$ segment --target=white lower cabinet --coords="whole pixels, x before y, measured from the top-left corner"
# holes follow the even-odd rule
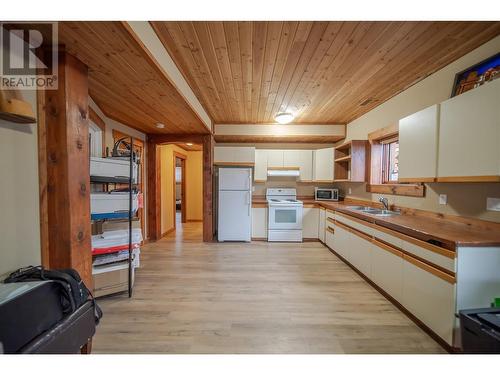
[[[319,208],[311,207],[303,207],[303,238],[308,238],[318,239],[319,214]]]
[[[398,301],[402,302],[403,266],[403,258],[402,253],[378,241],[372,241],[371,264],[371,278],[374,283]]]
[[[260,239],[267,238],[267,207],[252,207],[252,238],[256,238]]]
[[[350,262],[350,257],[349,255],[351,246],[350,236],[350,232],[342,227],[337,225],[335,228],[335,239],[333,244],[332,249],[345,259]]]
[[[442,338],[449,344],[453,345],[453,331],[455,323],[455,284],[451,283],[420,267],[411,262],[405,257],[403,263],[403,272],[402,305],[427,326]]]
[[[358,234],[354,232],[349,232],[350,251],[349,262],[353,265],[366,276],[370,278],[371,276],[371,243],[370,238],[364,235]]]
[[[323,208],[319,208],[319,213],[318,232],[318,237],[321,242],[325,243],[325,230],[326,210]]]

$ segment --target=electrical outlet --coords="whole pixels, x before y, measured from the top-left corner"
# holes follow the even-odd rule
[[[352,194],[352,189],[350,188],[348,188],[348,193],[349,195]]]
[[[445,194],[440,194],[439,197],[439,204],[442,205],[446,205],[447,203],[447,195]]]
[[[487,210],[492,211],[500,211],[500,198],[494,198],[488,197],[487,200]]]

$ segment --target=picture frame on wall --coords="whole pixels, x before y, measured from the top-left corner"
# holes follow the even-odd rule
[[[487,82],[491,81],[500,77],[500,52],[462,71],[456,74],[451,95],[453,97],[461,94],[482,85]]]

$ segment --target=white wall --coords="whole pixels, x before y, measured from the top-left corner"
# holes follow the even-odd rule
[[[19,124],[5,121],[0,119],[0,239],[0,280],[16,269],[22,267],[30,265],[39,265],[41,261],[40,240],[39,199],[37,124]],[[22,91],[23,98],[32,105],[33,110],[36,115],[36,91]]]
[[[432,105],[446,100],[450,97],[455,76],[459,72],[497,53],[500,49],[500,35],[450,64],[387,101],[361,117],[348,124],[346,141],[353,139],[365,140],[370,132],[397,122],[404,117]],[[500,222],[500,212],[486,211],[486,197],[500,197],[500,183],[454,184],[432,183],[434,184],[426,184],[426,197],[422,198],[396,196],[392,195],[387,196],[391,204],[454,215],[459,215]],[[344,183],[339,185],[349,197],[363,199],[376,200],[382,195],[367,193],[365,184]],[[448,194],[448,205],[442,205],[438,204],[439,194]],[[351,194],[347,193],[350,187]]]

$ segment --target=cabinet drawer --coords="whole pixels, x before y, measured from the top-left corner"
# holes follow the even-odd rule
[[[346,224],[348,226],[367,234],[372,235],[372,225],[369,223],[364,224],[362,220],[354,218],[346,217],[348,216],[342,213],[338,212],[336,214],[335,220],[342,223]]]
[[[334,229],[332,225],[327,225],[325,229],[325,242],[328,247],[334,250],[335,250],[334,247],[335,233]]]
[[[371,266],[371,277],[373,282],[398,301],[401,302],[402,298],[403,270],[403,253],[385,244],[375,240],[372,241]]]
[[[436,246],[415,239],[411,239],[411,242],[404,240],[401,241],[401,248],[405,251],[452,272],[455,272],[456,268],[455,261],[455,253],[452,251],[440,248]]]
[[[454,278],[411,257],[403,255],[403,293],[402,304],[414,315],[449,344],[452,345],[453,341],[453,331],[455,324],[455,287]]]
[[[373,227],[372,230],[373,236],[396,247],[401,248],[402,246],[402,240],[394,235],[390,234],[390,230],[384,228],[378,227]]]
[[[330,210],[326,209],[326,216],[327,220],[329,218],[333,220],[335,219],[335,212]]]

